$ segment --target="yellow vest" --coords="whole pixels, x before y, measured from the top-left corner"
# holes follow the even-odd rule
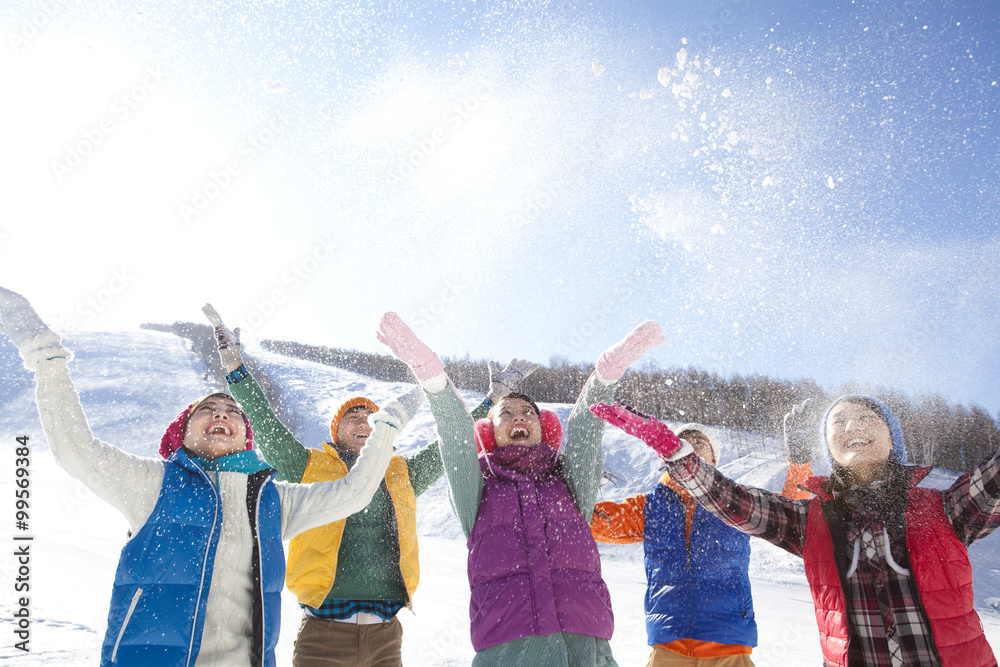
[[[331,589],[335,579],[340,546],[346,519],[308,530],[290,541],[285,584],[296,596],[299,602],[314,608],[320,607]],[[400,569],[408,596],[407,605],[411,606],[412,595],[419,581],[418,549],[415,522],[416,498],[409,479],[408,465],[403,457],[395,455],[391,458],[385,477],[386,484],[394,508],[400,545]],[[309,448],[309,458],[302,477],[302,483],[337,480],[347,476],[348,469],[331,444],[323,443],[323,450]]]

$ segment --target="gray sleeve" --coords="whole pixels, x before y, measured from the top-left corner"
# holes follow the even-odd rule
[[[605,422],[592,414],[589,410],[590,406],[598,402],[607,402],[612,401],[617,384],[606,385],[597,378],[596,374],[592,374],[580,395],[567,423],[567,435],[563,453],[563,476],[572,497],[583,516],[589,520],[593,512],[603,472],[603,461],[601,445]]]
[[[431,411],[436,421],[440,444],[440,449],[452,507],[466,537],[470,535],[477,516],[484,487],[484,480],[480,470],[474,435],[474,423],[468,410],[450,382],[440,393],[427,395]]]

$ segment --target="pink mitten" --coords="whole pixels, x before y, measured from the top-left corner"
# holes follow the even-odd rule
[[[665,338],[658,324],[650,320],[639,325],[628,334],[624,339],[607,349],[601,356],[596,364],[596,372],[602,379],[612,382],[619,380],[629,365],[639,359],[650,348],[663,342]]]
[[[376,335],[377,339],[391,349],[394,355],[409,366],[413,371],[418,380],[423,381],[429,380],[440,375],[444,372],[443,365],[440,359],[427,345],[420,341],[410,328],[403,322],[399,315],[393,312],[387,312],[381,318]]]
[[[664,424],[658,420],[637,411],[629,405],[620,402],[613,404],[599,402],[590,406],[590,410],[594,415],[607,422],[640,439],[662,457],[667,458],[676,453],[684,443]]]

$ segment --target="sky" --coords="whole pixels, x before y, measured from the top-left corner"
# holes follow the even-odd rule
[[[130,330],[145,322],[202,321],[200,307],[210,301],[242,335],[384,352],[372,334],[383,311],[398,311],[442,357],[590,361],[644,319],[659,321],[668,339],[646,356],[660,367],[697,366],[717,373],[815,379],[831,391],[847,382],[896,387],[916,397],[932,392],[1000,414],[998,315],[1000,172],[1000,2],[629,2],[359,2],[345,3],[6,1],[0,8],[0,284],[25,294],[56,330]]]

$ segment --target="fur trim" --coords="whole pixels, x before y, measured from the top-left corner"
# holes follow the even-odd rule
[[[688,431],[697,431],[701,433],[708,439],[715,458],[715,465],[718,466],[721,462],[721,448],[719,444],[720,437],[718,432],[714,429],[698,423],[691,422],[680,426],[675,432],[677,436],[682,438],[682,434]]]

